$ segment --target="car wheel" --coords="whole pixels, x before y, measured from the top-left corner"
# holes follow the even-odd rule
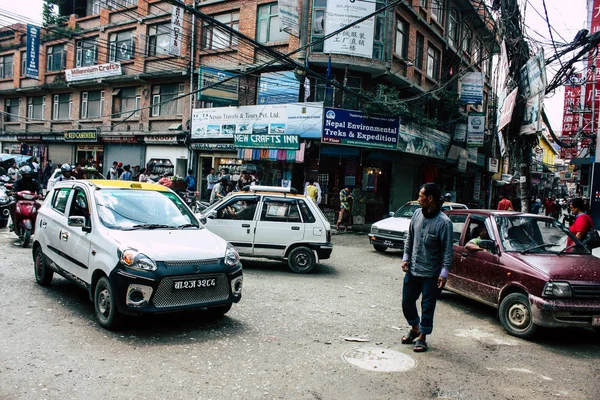
[[[520,293],[512,293],[505,297],[502,301],[499,308],[499,315],[500,321],[503,326],[511,335],[526,339],[531,338],[535,333],[538,327],[533,322],[531,308],[527,295]]]
[[[387,249],[387,247],[385,246],[374,244],[373,246],[376,251],[381,252],[385,252]]]
[[[43,253],[41,247],[39,247],[35,250],[34,261],[34,270],[36,281],[40,286],[46,286],[50,284],[53,278],[54,271],[46,265]]]
[[[303,246],[294,248],[289,254],[288,257],[288,264],[290,268],[293,272],[302,274],[311,272],[314,268],[316,263],[315,256],[312,250]]]
[[[115,329],[120,323],[122,317],[117,308],[116,301],[116,296],[112,285],[107,277],[101,277],[96,285],[94,293],[94,303],[95,313],[99,323],[103,327],[107,329]]]

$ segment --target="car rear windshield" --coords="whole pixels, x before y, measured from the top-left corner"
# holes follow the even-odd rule
[[[394,215],[395,218],[412,218],[413,215],[416,210],[420,208],[420,206],[416,203],[406,203],[406,204],[396,211]]]
[[[563,225],[556,220],[522,216],[497,216],[496,219],[500,240],[505,250],[511,252],[540,253],[569,253],[588,254],[589,252],[573,234]]]
[[[102,189],[95,192],[96,201],[98,208],[98,214],[103,225],[112,229],[124,230],[141,229],[158,229],[195,228],[202,229],[202,227],[180,198],[175,193],[146,190],[113,189]]]

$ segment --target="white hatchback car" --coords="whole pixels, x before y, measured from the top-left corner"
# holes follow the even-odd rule
[[[408,231],[411,219],[415,211],[420,207],[418,201],[408,201],[394,213],[390,211],[390,217],[372,224],[369,239],[375,250],[383,252],[390,248],[404,249],[404,244]],[[457,209],[466,209],[468,208],[465,204],[450,202],[444,202],[442,206],[442,211]]]
[[[56,183],[39,211],[33,250],[35,276],[39,285],[49,285],[56,272],[87,290],[93,301],[98,322],[105,328],[115,328],[124,314],[141,314],[204,308],[209,314],[222,315],[241,299],[243,278],[239,256],[233,246],[203,227],[178,195],[163,186],[137,182],[101,180],[80,181],[72,180]]]
[[[201,221],[210,230],[223,238],[236,247],[240,255],[245,256],[287,260],[290,268],[297,273],[309,273],[319,261],[330,257],[333,249],[331,241],[331,226],[315,203],[303,195],[298,195],[295,189],[257,185],[244,187],[245,191],[231,193],[225,198],[205,209],[201,215]]]

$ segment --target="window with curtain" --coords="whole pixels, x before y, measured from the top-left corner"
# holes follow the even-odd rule
[[[122,117],[129,117],[133,111],[135,116],[140,116],[140,105],[141,97],[140,92],[141,92],[139,87],[127,87],[125,88],[120,88],[113,90],[113,117],[117,118]]]
[[[0,56],[0,79],[5,79],[12,78],[13,76],[13,65],[14,57],[11,53],[10,55],[6,55]]]
[[[428,49],[427,62],[427,69],[426,73],[429,78],[437,81],[439,78],[440,69],[441,53],[439,50],[430,44],[429,45]]]
[[[277,3],[259,5],[258,9],[257,26],[257,40],[262,43],[282,41],[287,41],[289,38],[289,34],[280,30],[280,23]]]
[[[152,91],[152,116],[175,116],[182,115],[182,110],[183,98],[176,98],[183,94],[184,90],[184,84],[180,83],[174,83],[172,84],[154,85]]]
[[[29,97],[27,100],[28,104],[27,113],[27,118],[31,120],[43,120],[45,111],[45,96],[36,96],[34,97]]]
[[[109,61],[113,62],[130,60],[134,59],[135,53],[135,40],[136,34],[135,30],[119,32],[110,34],[109,45]]]
[[[66,61],[66,55],[65,44],[59,44],[57,45],[49,46],[46,48],[47,58],[47,71],[59,71],[65,69]]]
[[[156,56],[169,55],[170,47],[170,23],[165,24],[155,25],[149,27],[148,36],[148,48],[147,50],[148,56]]]
[[[227,49],[238,45],[238,40],[237,36],[231,34],[216,26],[212,26],[209,24],[205,24],[203,30],[202,47],[205,49],[212,50]],[[212,17],[235,30],[239,30],[240,16],[239,10],[235,10],[224,14],[213,15]]]
[[[72,102],[72,93],[64,93],[62,94],[58,94],[53,96],[53,120],[71,120]]]
[[[81,93],[81,119],[94,118],[98,118],[103,116],[104,98],[105,92],[100,90],[96,91],[87,91]]]
[[[398,17],[396,24],[396,30],[395,45],[394,52],[399,56],[404,59],[408,58],[408,46],[409,30],[409,26],[407,22],[401,18]]]

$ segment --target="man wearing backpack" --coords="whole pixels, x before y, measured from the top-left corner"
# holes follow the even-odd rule
[[[571,211],[575,218],[574,222],[570,225],[569,230],[572,233],[580,240],[582,241],[586,239],[588,235],[588,233],[594,229],[594,225],[593,220],[585,211],[585,206],[583,200],[580,198],[576,198],[571,201],[570,207]],[[572,246],[575,243],[569,238],[566,243],[566,247]]]

